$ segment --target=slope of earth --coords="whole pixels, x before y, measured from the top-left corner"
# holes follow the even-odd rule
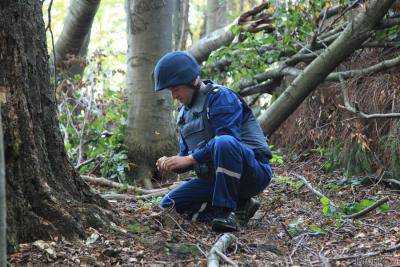
[[[332,266],[367,266],[400,266],[400,190],[389,189],[378,181],[372,181],[363,176],[346,179],[338,173],[324,174],[321,169],[321,163],[317,158],[306,162],[288,163],[281,167],[275,167],[275,177],[268,188],[259,198],[263,205],[248,226],[235,233],[239,240],[224,254],[241,266]],[[91,228],[87,230],[87,240],[79,241],[67,241],[57,236],[51,241],[38,241],[28,244],[21,244],[16,252],[9,255],[9,262],[13,265],[27,264],[101,266],[131,266],[135,265],[154,266],[207,266],[206,254],[221,235],[210,231],[209,226],[186,221],[172,212],[161,211],[157,205],[159,198],[154,198],[146,202],[134,201],[111,201],[113,207],[121,217],[121,225],[116,225],[107,230],[97,231]],[[381,197],[388,197],[388,202],[357,219],[344,218],[344,213],[350,214],[363,209]],[[305,177],[315,189],[323,193],[327,197],[322,200],[301,181],[300,177]],[[110,189],[95,187],[100,193]],[[327,204],[327,200],[335,204],[336,210]]]

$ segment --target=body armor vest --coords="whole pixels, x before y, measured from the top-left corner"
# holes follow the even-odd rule
[[[197,149],[201,148],[210,140],[215,136],[210,126],[208,114],[207,100],[210,95],[218,91],[221,86],[216,84],[208,83],[204,89],[199,90],[194,102],[190,107],[181,107],[178,117],[178,124],[182,137],[188,148],[188,153],[191,154]],[[259,124],[256,120],[251,110],[241,97],[238,96],[243,106],[243,119],[240,138],[241,138],[241,142],[245,144],[255,152],[256,156],[261,155],[270,159],[272,156],[267,144],[266,139]]]

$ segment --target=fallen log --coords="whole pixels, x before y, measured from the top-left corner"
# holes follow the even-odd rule
[[[267,135],[271,136],[286,119],[295,111],[311,92],[315,90],[319,84],[323,83],[326,77],[344,60],[356,50],[373,34],[383,17],[388,11],[395,0],[374,0],[369,2],[369,5],[352,20],[329,47],[306,67],[302,72],[268,108],[259,118],[261,126]]]

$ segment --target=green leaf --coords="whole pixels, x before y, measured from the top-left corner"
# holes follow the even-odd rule
[[[383,204],[378,208],[380,212],[385,213],[387,213],[390,209],[390,207],[388,203],[385,203]]]
[[[323,214],[326,216],[332,216],[334,212],[335,211],[333,206],[331,206],[331,203],[329,199],[325,196],[321,197],[320,201],[323,207]]]
[[[312,224],[313,225],[309,225],[309,228],[312,233],[317,234],[323,235],[326,234],[327,231],[316,225]]]

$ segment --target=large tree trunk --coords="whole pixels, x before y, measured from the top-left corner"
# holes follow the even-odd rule
[[[164,154],[170,155],[176,152],[176,140],[172,116],[172,99],[167,89],[159,93],[154,93],[154,83],[152,79],[152,73],[156,62],[162,55],[171,50],[172,38],[172,1],[156,0],[126,0],[126,9],[128,20],[127,87],[129,99],[128,127],[125,142],[128,147],[129,157],[137,166],[133,173],[134,178],[148,180],[153,174],[155,161]]]
[[[182,0],[173,0],[173,14],[172,18],[173,30],[173,46],[174,50],[179,50],[180,44],[181,29],[182,27],[181,23],[182,21],[182,9],[181,11],[182,5]]]
[[[96,13],[100,3],[100,0],[71,0],[69,6],[67,15],[64,21],[63,29],[55,45],[56,64],[61,66],[65,69],[68,76],[73,77],[78,74],[82,75],[85,66],[84,61],[86,56],[89,43],[92,24]],[[70,62],[68,60],[72,55],[76,58]]]
[[[227,9],[227,0],[207,0],[206,24],[206,35],[210,34],[216,30],[221,28],[228,24]]]
[[[259,118],[263,129],[266,134],[271,135],[297,108],[303,101],[337,66],[357,49],[372,33],[395,0],[375,0],[368,2],[365,6],[365,10],[356,17],[353,21],[348,24],[346,28],[334,42],[319,56],[309,65],[305,69],[266,111]]]
[[[189,15],[190,4],[189,0],[182,0],[181,3],[181,20],[180,25],[181,23],[181,29],[179,43],[179,49],[182,50],[186,50],[187,42],[187,38],[190,31],[189,24],[189,19],[188,21]]]
[[[1,106],[0,108],[0,266],[6,266],[7,260],[6,249],[7,245],[6,238],[6,194],[5,185],[6,187],[5,178],[5,164],[4,153],[3,130],[2,123]]]
[[[56,102],[54,93],[50,85],[50,79],[44,24],[42,17],[42,1],[30,0],[2,0],[0,4],[0,89],[4,104],[3,122],[6,169],[7,211],[7,227],[8,240],[11,244],[38,239],[48,239],[57,234],[70,238],[85,237],[84,227],[88,225],[100,226],[101,222],[99,215],[101,211],[98,205],[106,207],[108,203],[93,193],[88,186],[78,175],[68,160],[59,128],[56,113]]]

